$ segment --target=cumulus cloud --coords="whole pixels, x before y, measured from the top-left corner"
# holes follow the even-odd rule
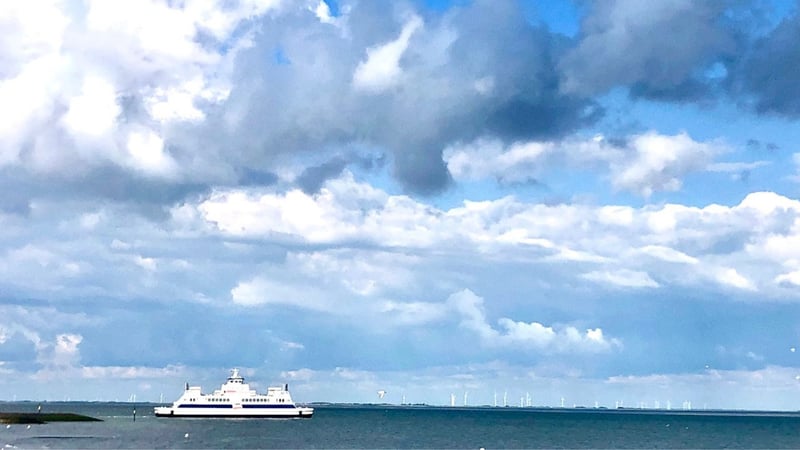
[[[634,95],[662,99],[682,100],[695,99],[708,95],[707,81],[698,74],[724,58],[734,55],[738,45],[736,31],[723,18],[730,4],[724,2],[700,5],[686,0],[661,0],[645,3],[634,0],[616,0],[593,4],[582,21],[578,45],[564,55],[559,62],[565,91],[588,94],[601,93],[616,86],[630,86]],[[671,39],[662,39],[668,35]]]
[[[597,119],[601,113],[592,100],[559,94],[555,81],[557,77],[549,60],[556,45],[547,32],[524,21],[513,1],[495,2],[476,1],[443,16],[429,15],[424,20],[406,7],[403,14],[359,1],[337,18],[340,26],[332,27],[306,15],[286,14],[283,24],[290,28],[263,30],[244,55],[271,53],[277,48],[290,64],[279,65],[270,59],[258,58],[235,69],[234,80],[249,80],[233,86],[229,97],[219,112],[226,136],[213,139],[211,144],[237,145],[242,163],[264,164],[299,153],[317,153],[335,146],[360,144],[374,147],[392,156],[393,174],[409,192],[431,194],[443,190],[450,181],[442,160],[442,151],[453,141],[485,135],[516,139],[531,136],[560,136]],[[316,29],[318,33],[298,33],[295,29]]]
[[[665,283],[694,284],[709,281],[744,290],[773,285],[774,278],[784,273],[787,261],[797,260],[791,251],[796,230],[791,224],[799,209],[796,201],[773,193],[752,193],[735,206],[710,205],[703,208],[672,204],[642,207],[526,204],[511,197],[491,201],[471,202],[446,210],[437,209],[403,196],[393,196],[364,184],[356,183],[348,175],[328,183],[317,195],[310,196],[299,191],[277,192],[239,190],[218,193],[196,206],[201,216],[226,235],[244,237],[283,236],[283,240],[332,245],[353,242],[367,242],[379,246],[430,249],[457,243],[463,249],[483,255],[503,255],[506,260],[525,255],[543,260],[579,261],[595,267],[573,273],[583,279],[620,286],[657,288]],[[369,284],[350,284],[354,292],[370,292]],[[761,262],[755,265],[741,262],[754,259]],[[659,273],[658,282],[649,273]]]
[[[558,48],[549,32],[526,23],[514,2],[476,2],[445,15],[422,18],[409,6],[395,10],[359,3],[339,5],[339,16],[332,17],[326,2],[239,1],[172,4],[149,0],[116,8],[96,0],[82,8],[67,8],[59,2],[39,1],[34,8],[16,6],[4,9],[9,36],[18,36],[20,42],[1,42],[8,69],[0,78],[0,167],[14,172],[38,192],[48,192],[51,186],[27,171],[55,176],[67,185],[61,188],[86,196],[115,196],[115,189],[95,189],[113,177],[130,198],[166,203],[215,183],[232,183],[249,169],[272,174],[279,164],[311,154],[325,154],[343,146],[369,146],[392,156],[394,174],[409,192],[430,194],[443,190],[451,180],[440,155],[454,141],[481,136],[516,139],[533,136],[560,136],[597,119],[601,113],[592,100],[559,94],[551,54]],[[306,191],[314,190],[314,170],[296,180]],[[350,159],[321,167],[317,171],[337,173]],[[412,90],[388,89],[402,84],[416,87]],[[141,187],[159,178],[164,185]],[[249,58],[264,54],[279,55],[274,58]],[[141,191],[161,190],[150,197]]]
[[[588,329],[583,332],[572,326],[556,328],[536,322],[521,322],[506,318],[498,318],[499,331],[489,324],[483,307],[484,301],[467,288],[452,294],[443,302],[403,301],[389,300],[365,302],[349,302],[336,293],[336,284],[325,282],[329,287],[324,301],[320,293],[311,293],[298,284],[293,286],[284,281],[278,282],[262,277],[252,281],[240,283],[231,292],[232,301],[240,306],[253,307],[274,304],[283,304],[304,309],[314,310],[351,318],[370,318],[370,322],[377,321],[385,326],[393,325],[414,326],[447,322],[454,314],[460,326],[476,334],[480,341],[489,347],[510,348],[517,345],[547,352],[593,351],[607,351],[622,345],[617,339],[607,339],[600,328]]]
[[[451,295],[447,300],[448,305],[461,315],[461,326],[476,333],[484,344],[490,346],[511,347],[530,347],[547,352],[582,351],[607,351],[621,346],[621,342],[616,339],[605,339],[601,328],[587,329],[584,333],[571,326],[565,326],[558,330],[537,322],[521,322],[506,318],[498,318],[498,323],[503,330],[499,331],[491,326],[487,321],[483,305],[485,300],[467,289]]]
[[[692,171],[703,170],[714,157],[724,151],[725,147],[717,143],[699,143],[691,139],[687,134],[683,133],[673,136],[663,136],[653,133],[635,136],[631,141],[631,146],[635,152],[634,160],[627,162],[618,162],[612,163],[612,182],[615,187],[636,192],[645,197],[651,196],[654,191],[675,191],[681,188],[681,176]]]
[[[559,150],[555,143],[522,142],[513,144],[505,149],[501,141],[480,139],[469,144],[448,147],[443,156],[451,175],[457,180],[480,180],[488,178],[494,178],[502,182],[522,182],[535,180],[547,162],[548,154]]]
[[[728,151],[725,145],[715,141],[697,142],[685,133],[672,136],[651,132],[631,136],[622,143],[608,141],[601,135],[588,140],[579,140],[572,138],[556,142],[518,142],[506,147],[500,141],[480,139],[472,143],[448,147],[444,154],[448,169],[455,179],[468,181],[492,178],[504,183],[535,181],[550,169],[567,165],[578,169],[604,167],[613,187],[648,197],[655,192],[680,190],[684,176],[690,173],[708,170],[719,171],[721,167],[710,165],[714,158]]]
[[[108,195],[107,191],[90,189],[115,171],[125,179],[134,180],[141,176],[168,179],[172,182],[181,182],[178,173],[194,177],[184,170],[188,160],[198,157],[198,153],[175,156],[175,123],[203,121],[209,107],[226,100],[229,89],[229,63],[251,35],[245,21],[277,9],[280,1],[254,2],[246,0],[224,3],[215,1],[175,4],[147,0],[142,2],[113,6],[101,1],[90,1],[78,9],[61,2],[39,1],[20,6],[4,7],[1,12],[4,35],[0,48],[6,70],[0,76],[0,163],[0,167],[15,172],[39,192],[49,192],[35,175],[40,172],[74,184],[66,188],[82,195]],[[129,189],[128,195],[135,195],[138,189]]]

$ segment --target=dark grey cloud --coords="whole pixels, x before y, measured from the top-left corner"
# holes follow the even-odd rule
[[[757,112],[792,117],[800,117],[800,93],[797,89],[798,74],[800,74],[800,17],[796,14],[785,19],[772,31],[755,42],[750,50],[737,64],[730,84],[732,95],[746,106],[752,108]]]
[[[167,219],[169,207],[187,198],[207,192],[210,185],[198,182],[167,180],[142,176],[115,166],[105,165],[88,170],[80,174],[72,173],[67,170],[47,176],[42,176],[22,170],[0,170],[0,190],[10,193],[0,198],[0,211],[26,216],[30,211],[31,203],[38,199],[60,200],[65,202],[98,201],[126,205],[140,214],[154,220]]]
[[[340,157],[336,157],[324,163],[307,168],[297,177],[296,182],[305,193],[309,194],[313,194],[318,192],[326,180],[339,176],[347,165],[347,161]]]
[[[564,78],[564,87],[567,91],[589,95],[602,93],[616,86],[631,86],[631,96],[673,101],[689,101],[707,97],[713,85],[703,74],[715,64],[735,55],[741,43],[740,35],[727,17],[734,2],[692,2],[681,0],[662,0],[643,2],[636,0],[615,0],[603,2],[594,2],[588,5],[588,14],[583,18],[577,45],[558,62]]]
[[[652,100],[670,102],[683,102],[688,103],[709,101],[713,99],[712,87],[706,80],[702,80],[695,78],[691,78],[670,86],[654,86],[647,82],[636,82],[630,86],[630,95],[635,98],[644,98]]]
[[[270,171],[264,171],[256,169],[246,168],[242,168],[239,172],[238,182],[242,185],[251,186],[270,186],[276,184],[278,181],[278,175]]]
[[[756,139],[751,138],[747,140],[746,145],[747,151],[755,152],[774,153],[780,149],[780,146],[773,142],[766,142]]]
[[[307,13],[266,19],[253,47],[242,54],[236,63],[234,88],[227,103],[215,113],[208,126],[219,134],[218,122],[231,125],[215,141],[238,150],[227,163],[263,167],[287,156],[315,155],[336,148],[365,145],[391,154],[395,176],[409,192],[432,194],[444,189],[451,180],[440,155],[448,144],[486,135],[509,140],[559,137],[596,120],[603,112],[594,102],[582,97],[562,94],[554,64],[568,43],[561,37],[527,23],[516,1],[478,1],[442,14],[431,13],[424,17],[424,25],[413,33],[399,63],[403,76],[394,84],[380,91],[368,91],[354,86],[353,75],[359,64],[367,58],[367,51],[397,39],[412,10],[408,6],[378,7],[372,2],[352,3],[345,32],[329,24],[321,23]],[[305,189],[314,190],[323,174],[339,172],[343,164],[332,160],[322,167],[311,168],[301,179]],[[280,48],[281,62],[275,59],[275,50]]]
[[[345,168],[349,166],[368,171],[381,168],[385,165],[386,159],[383,155],[377,157],[366,155],[353,154],[345,155],[347,156],[338,155],[334,156],[330,159],[320,164],[306,167],[294,181],[305,193],[310,194],[318,193],[326,181],[337,177],[342,174]]]

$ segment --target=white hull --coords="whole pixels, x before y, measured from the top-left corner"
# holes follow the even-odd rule
[[[257,418],[311,418],[313,414],[313,408],[303,407],[282,408],[270,407],[249,408],[217,407],[156,407],[154,412],[157,417],[186,417]]]

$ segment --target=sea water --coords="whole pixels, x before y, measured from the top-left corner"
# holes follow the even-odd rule
[[[54,423],[39,425],[0,425],[0,446],[7,448],[330,448],[686,448],[800,448],[800,413],[695,412],[640,410],[499,408],[403,407],[387,405],[341,406],[333,405],[317,406],[312,419],[201,419],[157,418],[152,415],[152,405],[136,405],[121,403],[43,403],[43,412],[72,412],[100,418],[104,422]],[[0,403],[1,411],[34,412],[38,403]]]

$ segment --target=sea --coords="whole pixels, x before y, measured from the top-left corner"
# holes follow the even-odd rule
[[[151,448],[185,449],[254,448],[310,449],[457,448],[461,449],[558,448],[681,448],[800,448],[800,412],[680,411],[624,409],[451,407],[374,405],[315,405],[315,415],[309,419],[205,419],[155,418],[152,404],[81,402],[41,402],[43,412],[71,412],[99,418],[103,422],[53,423],[38,425],[0,425],[0,445],[5,449],[128,449]],[[0,402],[0,412],[35,412],[39,403],[31,402]]]

